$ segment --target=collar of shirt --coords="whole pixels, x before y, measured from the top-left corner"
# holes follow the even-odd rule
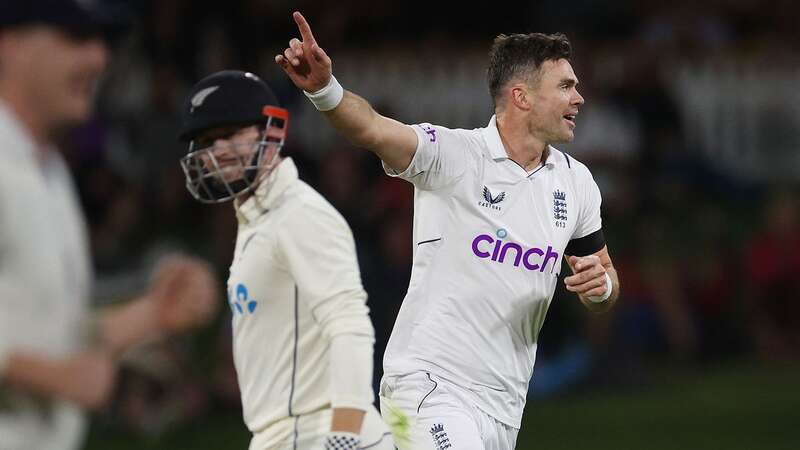
[[[298,170],[291,157],[287,157],[280,161],[271,174],[263,181],[259,184],[254,193],[247,200],[240,204],[238,200],[233,201],[238,221],[245,224],[256,219],[273,207],[277,200],[282,195],[292,182],[298,179]]]
[[[508,155],[497,128],[496,115],[493,115],[486,127],[482,129],[482,133],[489,150],[492,159],[497,162],[510,159]],[[554,148],[548,145],[543,156],[545,163],[543,164],[551,168],[555,166],[555,162],[552,157]]]
[[[35,163],[36,153],[36,144],[33,138],[6,102],[0,99],[0,136],[2,139],[4,148],[0,149],[0,157],[12,162],[21,158]]]

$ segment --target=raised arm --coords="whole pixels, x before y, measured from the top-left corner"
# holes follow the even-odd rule
[[[375,153],[389,166],[399,172],[405,170],[411,162],[417,147],[417,135],[408,125],[378,114],[365,99],[349,91],[344,91],[332,75],[332,60],[317,43],[305,18],[298,12],[294,12],[293,17],[300,31],[301,39],[292,38],[282,55],[276,55],[275,60],[295,85],[306,93],[336,129],[356,146],[365,148]]]

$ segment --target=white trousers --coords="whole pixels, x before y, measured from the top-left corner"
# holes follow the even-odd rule
[[[507,425],[478,409],[461,387],[454,385],[428,372],[417,372],[399,377],[385,376],[381,383],[380,396],[382,414],[387,422],[395,421],[394,413],[389,411],[390,405],[408,418],[410,426],[410,442],[405,446],[400,438],[397,446],[403,450],[514,450],[519,429]]]
[[[278,421],[261,432],[254,435],[250,443],[249,450],[323,450],[323,445],[331,427],[332,409],[325,409],[314,413],[291,417]],[[393,440],[388,428],[375,408],[371,406],[365,415],[360,435],[362,440],[359,449],[370,450],[394,450],[395,448]]]

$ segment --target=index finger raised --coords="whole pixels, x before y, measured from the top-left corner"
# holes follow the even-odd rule
[[[311,44],[316,42],[312,32],[310,26],[306,20],[300,12],[295,11],[293,14],[293,17],[298,27],[304,42],[305,43]]]

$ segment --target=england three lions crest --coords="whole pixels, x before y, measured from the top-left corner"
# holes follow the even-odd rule
[[[553,208],[554,218],[556,222],[556,226],[560,228],[564,228],[568,217],[567,202],[566,193],[561,191],[557,189],[553,193],[553,198],[554,206]]]

